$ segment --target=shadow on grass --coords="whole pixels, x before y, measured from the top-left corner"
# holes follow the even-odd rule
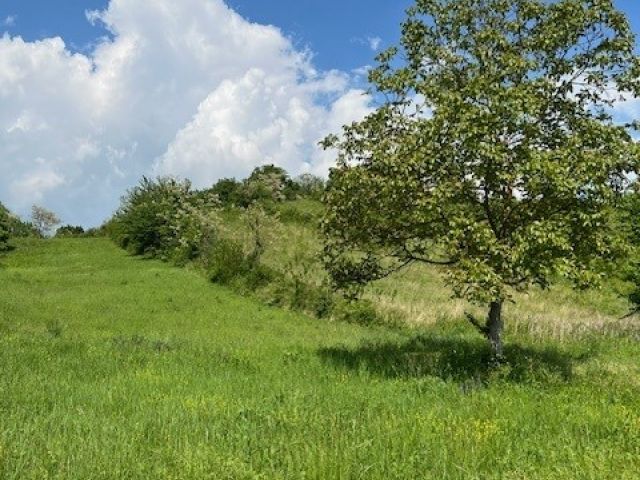
[[[387,378],[414,378],[430,376],[438,377],[444,380],[462,382],[463,385],[485,384],[491,381],[505,381],[515,383],[565,383],[571,381],[574,364],[586,360],[590,354],[573,355],[554,347],[534,348],[511,345],[505,347],[506,362],[496,367],[490,360],[490,352],[485,342],[480,339],[474,341],[464,338],[418,335],[403,343],[366,343],[354,348],[339,346],[321,349],[318,353],[322,359],[340,367],[358,371],[364,371]]]

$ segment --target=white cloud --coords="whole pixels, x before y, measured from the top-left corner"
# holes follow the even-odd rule
[[[329,112],[322,120],[322,125],[318,131],[320,135],[316,138],[315,145],[319,142],[326,136],[331,133],[339,133],[342,126],[352,123],[354,120],[363,118],[373,110],[370,104],[370,97],[362,90],[353,89],[346,93],[333,103]],[[306,165],[307,170],[319,175],[323,175],[335,164],[336,152],[332,150],[326,150],[314,149],[311,158],[310,164]]]
[[[17,16],[15,15],[9,15],[2,21],[2,25],[5,27],[10,27],[15,26],[17,18]]]
[[[351,42],[361,45],[366,46],[374,52],[379,50],[383,41],[380,37],[376,36],[368,36],[366,37],[356,37],[351,39]]]
[[[379,49],[382,42],[382,39],[379,37],[368,37],[367,40],[368,44],[371,49],[371,50],[376,51]]]
[[[253,167],[268,162],[278,163],[294,173],[309,170],[323,174],[331,162],[326,152],[319,152],[315,144],[322,136],[367,113],[369,98],[350,89],[350,76],[339,72],[316,72],[307,52],[298,51],[277,28],[247,22],[219,0],[156,0],[150,3],[137,0],[111,0],[106,10],[86,13],[89,22],[104,24],[113,36],[98,43],[90,54],[72,54],[60,37],[30,43],[6,34],[0,38],[0,200],[23,214],[36,200],[59,212],[65,222],[96,224],[115,210],[120,195],[143,174],[162,173],[189,176],[197,185],[206,185],[222,176],[247,174]]]
[[[628,122],[640,120],[640,98],[634,98],[629,95],[619,95],[618,99],[613,106],[612,111],[613,109],[614,118],[623,122]]]
[[[61,175],[54,171],[46,163],[44,159],[38,158],[36,161],[37,168],[33,169],[15,181],[11,187],[14,193],[18,195],[29,195],[34,203],[39,202],[47,192],[63,184],[65,180]]]

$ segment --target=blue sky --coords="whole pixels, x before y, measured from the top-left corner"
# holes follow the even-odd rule
[[[346,71],[371,63],[374,55],[369,45],[378,39],[380,48],[396,41],[399,35],[399,25],[404,15],[404,11],[412,2],[408,0],[350,0],[346,1],[330,0],[228,0],[227,4],[250,21],[277,26],[291,39],[298,48],[309,48],[314,54],[314,64],[322,70],[337,69]],[[22,37],[26,40],[36,40],[53,36],[61,36],[72,50],[87,51],[99,37],[107,34],[106,29],[90,25],[85,16],[85,10],[101,10],[107,6],[107,0],[0,0],[0,20],[14,19],[0,29]]]
[[[411,0],[205,0],[0,0],[0,201],[19,214],[27,216],[32,204],[41,204],[56,211],[65,223],[97,226],[117,208],[120,196],[144,175],[172,175],[191,179],[196,187],[208,186],[223,176],[245,177],[256,166],[267,163],[280,164],[293,175],[308,172],[324,175],[334,161],[334,154],[317,149],[318,140],[371,111],[371,99],[364,90],[363,68],[374,63],[375,52],[397,42],[400,23]],[[618,0],[617,5],[629,15],[636,32],[640,33],[640,1]],[[640,100],[624,103],[617,114],[633,118],[640,116]]]
[[[227,4],[250,21],[274,25],[282,29],[284,33],[292,38],[297,46],[310,48],[314,53],[314,62],[320,69],[332,69],[349,70],[372,62],[372,55],[366,40],[380,39],[380,46],[390,45],[398,39],[399,26],[406,8],[413,3],[409,0],[304,0],[300,1],[284,0],[228,0]],[[90,25],[86,18],[85,10],[105,9],[108,0],[0,0],[0,19],[9,22],[0,28],[31,41],[52,36],[62,36],[71,49],[87,49],[101,36],[106,34],[105,29]],[[615,5],[627,13],[636,30],[640,32],[640,3],[636,0],[617,0]]]

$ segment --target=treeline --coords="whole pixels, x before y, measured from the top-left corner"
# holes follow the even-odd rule
[[[370,302],[350,303],[332,289],[328,275],[309,274],[310,264],[321,265],[315,252],[305,252],[304,259],[300,256],[267,264],[263,258],[274,243],[287,241],[284,227],[290,223],[302,223],[315,228],[319,224],[321,208],[319,203],[325,184],[321,178],[305,175],[293,179],[281,168],[269,165],[255,169],[245,180],[222,179],[210,188],[201,190],[193,189],[190,182],[171,178],[144,179],[124,196],[121,207],[104,228],[115,242],[132,254],[161,259],[180,265],[188,264],[200,270],[213,282],[228,286],[242,293],[253,293],[266,303],[305,312],[319,318],[329,317],[362,323],[383,321]]]
[[[40,236],[40,233],[32,223],[23,221],[16,215],[12,213],[0,202],[0,252],[8,251],[14,248],[14,247],[10,240],[12,238],[22,238],[27,237]]]
[[[331,317],[364,324],[378,323],[395,324],[404,321],[400,313],[379,311],[370,301],[353,302],[335,289],[336,278],[323,269],[321,233],[318,229],[323,211],[321,200],[326,185],[323,179],[310,175],[291,178],[284,169],[269,164],[255,169],[245,180],[222,179],[209,188],[195,190],[189,181],[172,178],[144,178],[124,196],[120,207],[111,219],[97,229],[84,230],[81,226],[63,225],[56,230],[55,237],[108,236],[130,253],[197,268],[213,282],[228,286],[240,292],[253,294],[269,304],[299,310],[320,318]],[[10,237],[43,236],[45,213],[34,210],[34,216],[41,224],[23,221],[0,205],[0,251],[11,249]],[[630,244],[640,248],[640,191],[630,191],[618,206],[619,228]],[[634,312],[640,307],[640,261],[633,255],[615,271],[630,287],[622,293],[636,306]],[[313,232],[315,250],[297,246],[290,234],[300,230],[300,224]],[[267,262],[264,258],[277,247],[282,249],[284,244],[297,251],[288,256],[273,253]]]
[[[293,180],[283,168],[272,165],[264,165],[253,170],[249,177],[241,181],[231,178],[224,178],[220,180],[210,188],[202,191],[202,195],[215,195],[222,206],[228,206],[247,207],[257,202],[264,203],[279,202],[301,198],[308,198],[320,201],[325,184],[323,179],[311,174],[302,174]]]
[[[313,176],[304,176],[293,179],[281,168],[268,165],[256,169],[244,180],[222,179],[210,188],[199,190],[192,188],[189,182],[170,178],[144,179],[124,197],[122,206],[104,228],[118,244],[133,254],[158,258],[181,265],[192,264],[201,269],[212,281],[230,286],[245,293],[252,292],[268,303],[304,311],[318,317],[331,316],[367,324],[376,322],[397,323],[403,320],[400,314],[377,311],[372,303],[365,301],[354,302],[345,299],[344,292],[336,293],[336,273],[323,270],[322,251],[306,252],[268,262],[263,261],[265,253],[276,243],[294,242],[282,228],[289,223],[298,223],[318,227],[324,210],[319,201],[326,186],[323,180]],[[640,192],[630,191],[618,207],[619,228],[630,244],[640,247]],[[632,254],[617,271],[620,278],[630,287],[622,293],[635,305],[640,305],[640,264]],[[317,245],[322,246],[321,231],[316,232]]]
[[[85,230],[82,226],[72,225],[65,225],[55,228],[61,223],[55,213],[43,207],[35,205],[33,206],[30,221],[23,220],[19,216],[14,214],[0,202],[0,251],[8,251],[15,248],[10,239],[25,238],[44,238],[52,235],[55,237],[82,237],[103,236],[107,234],[104,226]]]

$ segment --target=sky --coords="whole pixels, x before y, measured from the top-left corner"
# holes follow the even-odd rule
[[[16,213],[27,216],[33,203],[55,210],[65,223],[97,226],[117,209],[121,195],[144,175],[172,175],[191,179],[196,187],[205,187],[225,176],[245,177],[258,164],[277,163],[294,175],[306,172],[324,175],[333,162],[333,154],[317,149],[318,140],[372,111],[370,99],[366,94],[366,68],[374,63],[375,53],[397,42],[400,23],[411,0],[0,0],[0,200]],[[640,1],[618,0],[616,5],[628,14],[636,32],[640,33]],[[640,117],[640,102],[621,106],[621,116]]]

